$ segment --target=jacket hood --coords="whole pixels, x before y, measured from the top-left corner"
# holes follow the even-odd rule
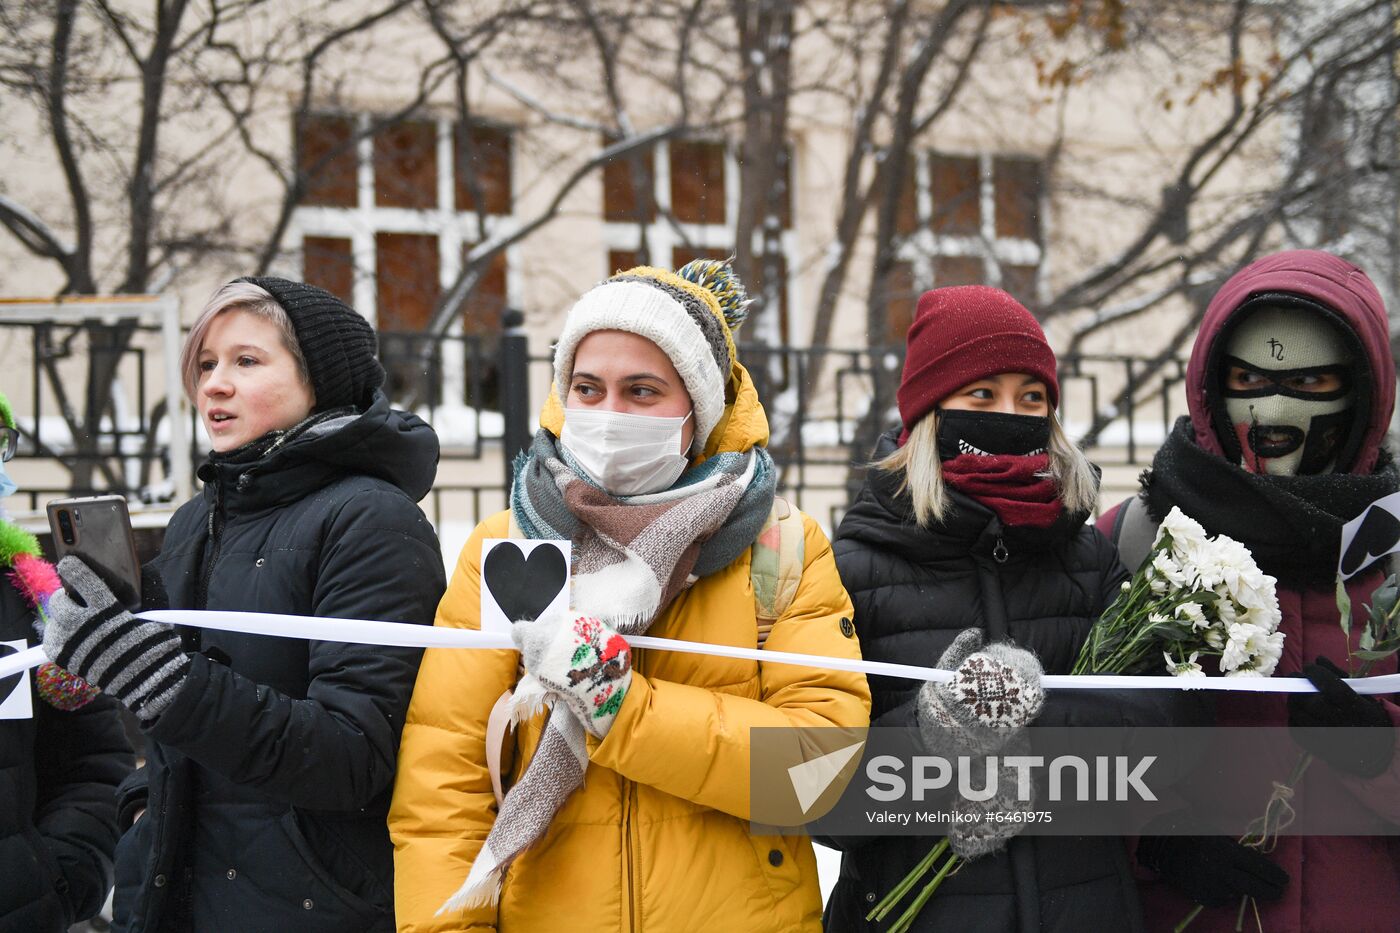
[[[1201,323],[1187,369],[1187,400],[1195,441],[1202,449],[1222,457],[1226,456],[1218,434],[1212,404],[1219,380],[1219,365],[1230,330],[1251,310],[1263,303],[1297,302],[1324,308],[1349,336],[1360,359],[1364,360],[1366,372],[1358,374],[1357,383],[1361,434],[1352,448],[1348,473],[1369,473],[1374,470],[1395,402],[1395,368],[1390,348],[1388,320],[1382,298],[1373,283],[1359,267],[1330,253],[1313,250],[1293,250],[1270,255],[1248,265],[1231,277],[1213,298]]]
[[[696,458],[697,462],[721,452],[743,452],[755,447],[767,446],[769,430],[765,412],[751,378],[744,366],[736,361],[731,371],[725,394],[726,402],[722,413],[701,455]],[[564,422],[564,409],[553,387],[540,413],[540,425],[559,438]]]
[[[312,425],[305,433],[255,463],[243,464],[208,462],[200,468],[200,478],[206,482],[224,474],[278,474],[275,484],[259,483],[262,487],[275,486],[282,494],[278,499],[299,497],[327,478],[342,474],[361,474],[376,477],[396,486],[417,503],[433,488],[441,446],[434,430],[417,415],[392,408],[383,391],[375,390],[372,404],[364,411]],[[297,476],[305,476],[306,483],[299,482]]]

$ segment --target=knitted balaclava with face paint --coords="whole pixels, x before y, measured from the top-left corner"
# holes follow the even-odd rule
[[[1318,309],[1262,304],[1232,330],[1228,338],[1220,368],[1225,415],[1239,445],[1242,467],[1254,473],[1278,475],[1331,473],[1355,421],[1354,356],[1341,330]]]

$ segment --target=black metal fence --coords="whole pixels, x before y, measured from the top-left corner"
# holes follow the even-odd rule
[[[47,481],[20,483],[32,509],[55,495],[113,491],[149,501],[168,498],[172,456],[183,455],[196,465],[206,452],[191,414],[191,450],[172,455],[162,424],[169,414],[164,393],[153,394],[151,328],[138,328],[132,339],[114,348],[82,343],[78,327],[0,322],[0,343],[14,356],[22,343],[28,347],[29,373],[22,373],[31,395],[17,411],[21,427],[20,461],[48,461]],[[503,335],[430,338],[422,334],[384,333],[379,336],[391,397],[421,413],[438,431],[444,445],[437,484],[424,506],[433,522],[472,524],[505,505],[510,460],[528,441],[537,408],[547,391],[551,361],[546,353],[532,354],[518,314],[508,314]],[[894,393],[902,366],[903,347],[850,348],[748,345],[739,350],[769,414],[770,448],[780,468],[780,492],[833,527],[859,480],[878,433],[897,421]],[[1104,467],[1138,467],[1146,463],[1183,407],[1183,359],[1084,354],[1061,358],[1061,418]],[[72,429],[82,408],[66,385],[79,385],[84,353],[119,353],[116,381],[122,384],[93,431],[80,423],[78,438]]]
[[[741,354],[768,412],[772,434],[769,448],[780,468],[780,490],[800,507],[834,526],[858,487],[879,435],[899,423],[895,395],[903,365],[904,345],[855,349],[789,347],[741,346]],[[1127,484],[1147,465],[1177,416],[1185,413],[1184,358],[1078,353],[1059,359],[1061,394],[1059,416],[1069,432],[1104,468],[1121,468],[1113,478]]]
[[[28,357],[27,372],[14,365],[4,366],[0,387],[9,397],[20,433],[16,470],[28,463],[46,463],[53,469],[30,471],[44,478],[22,477],[19,494],[34,511],[45,501],[58,496],[114,491],[136,498],[160,498],[159,490],[170,483],[171,468],[169,441],[161,441],[168,408],[159,372],[160,327],[141,324],[94,327],[85,324],[18,322],[0,322],[0,345],[8,357]],[[88,377],[95,372],[110,372],[122,391],[110,391],[105,405],[96,399]],[[100,411],[95,430],[85,429],[93,411]]]

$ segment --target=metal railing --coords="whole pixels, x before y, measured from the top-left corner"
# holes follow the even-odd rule
[[[834,527],[859,485],[879,434],[899,423],[895,395],[903,365],[903,345],[855,349],[750,346],[740,347],[740,354],[763,400],[772,432],[769,448],[780,468],[780,491],[801,507]],[[1104,467],[1139,467],[1147,465],[1177,416],[1185,413],[1184,378],[1186,360],[1175,357],[1157,358],[1117,354],[1076,354],[1059,360],[1060,401],[1059,416],[1073,438],[1087,448],[1092,459]],[[818,365],[824,375],[814,389],[808,374]]]
[[[28,482],[24,488],[32,508],[49,495],[113,491],[146,500],[186,498],[192,490],[193,467],[189,459],[170,454],[188,447],[186,409],[178,367],[180,342],[179,305],[173,296],[82,296],[61,299],[0,299],[0,343],[8,356],[28,355],[29,372],[23,381],[15,379],[17,367],[7,369],[5,387],[11,396],[20,434],[19,461],[47,461],[70,475],[67,484]],[[27,404],[17,404],[20,385],[28,390]],[[157,354],[156,372],[152,374],[147,357]]]

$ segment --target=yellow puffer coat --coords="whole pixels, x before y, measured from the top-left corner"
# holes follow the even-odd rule
[[[498,908],[433,916],[462,883],[493,822],[496,808],[485,760],[485,732],[490,709],[518,675],[515,651],[427,650],[403,734],[389,827],[395,848],[397,922],[401,931],[688,931],[820,931],[821,906],[814,853],[807,837],[752,836],[748,830],[750,728],[793,726],[867,726],[870,694],[863,675],[682,653],[633,651],[634,677],[618,716],[604,741],[589,739],[590,761],[583,788],[568,800],[545,834],[508,869]],[[805,515],[805,566],[798,592],[766,641],[769,649],[851,658],[859,657],[858,641],[842,632],[852,611],[823,532]],[[702,579],[675,599],[647,632],[662,637],[755,648],[757,632],[748,550],[732,566]],[[463,549],[435,623],[443,627],[478,628],[481,540],[508,536],[508,512],[481,523]],[[734,399],[706,450],[745,450],[767,440],[767,422],[746,373],[738,366],[731,387]],[[507,747],[507,772],[517,778],[535,751],[544,715],[523,723]],[[541,421],[557,433],[560,413],[552,401]]]

